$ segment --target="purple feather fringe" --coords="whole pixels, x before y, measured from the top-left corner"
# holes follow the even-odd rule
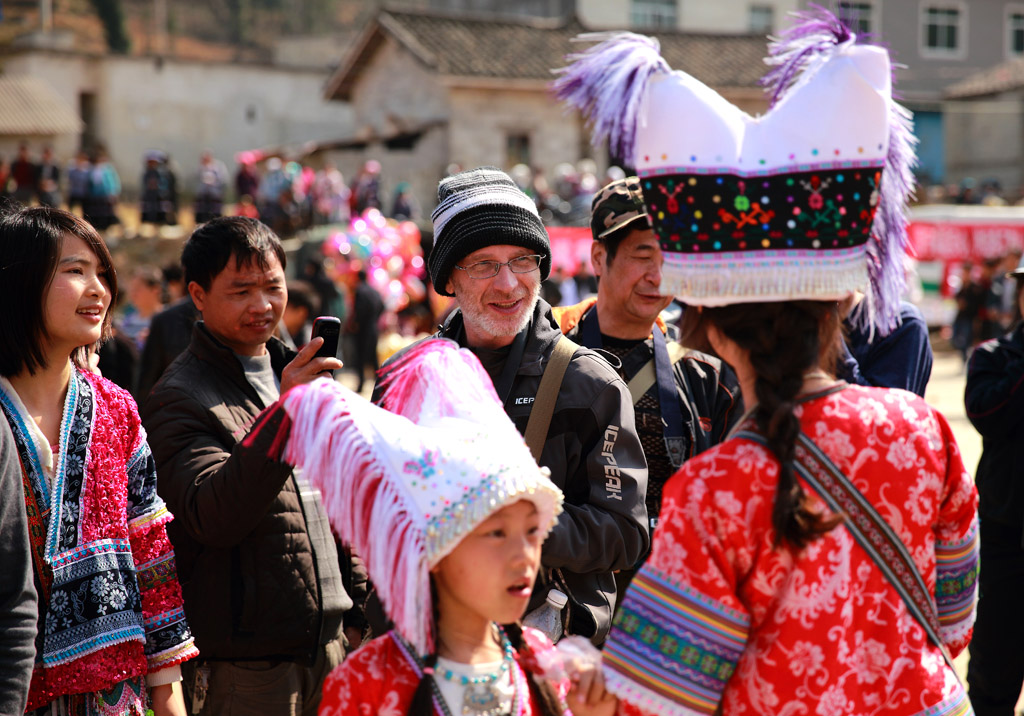
[[[893,100],[890,107],[888,148],[879,195],[871,236],[867,245],[869,285],[866,291],[866,300],[859,304],[849,319],[859,329],[886,335],[898,325],[900,301],[905,288],[905,259],[909,243],[906,228],[907,201],[912,197],[915,184],[913,169],[916,164],[916,138],[913,134],[911,114]],[[855,35],[830,10],[811,4],[809,11],[794,13],[797,21],[769,46],[769,57],[765,60],[772,67],[762,80],[762,84],[770,94],[772,107],[779,102],[806,71],[811,71],[836,52],[841,45],[855,39]]]
[[[855,36],[832,12],[811,3],[809,11],[792,13],[797,21],[781,33],[768,47],[769,57],[764,61],[772,67],[759,82],[770,94],[770,106],[775,106],[807,69],[834,53],[837,47]]]
[[[670,68],[660,54],[660,47],[657,40],[632,33],[614,32],[610,33],[591,33],[580,35],[576,40],[600,43],[582,52],[568,55],[569,65],[554,71],[560,76],[552,84],[552,88],[559,99],[581,111],[590,124],[592,142],[596,147],[607,138],[611,151],[631,164],[635,164],[634,150],[638,117],[648,81],[655,73],[670,73]]]
[[[893,100],[890,107],[889,140],[877,207],[868,244],[868,269],[871,301],[863,301],[851,316],[851,322],[860,329],[874,327],[883,337],[899,325],[900,302],[906,285],[905,258],[908,254],[907,211],[908,202],[914,193],[915,181],[913,170],[917,163],[916,148],[918,140],[914,133],[911,113]]]

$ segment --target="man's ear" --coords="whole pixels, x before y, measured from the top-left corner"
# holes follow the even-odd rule
[[[195,281],[190,281],[187,287],[190,296],[197,309],[202,313],[206,294],[203,288]]]
[[[595,240],[592,244],[591,249],[591,260],[595,276],[601,277],[605,271],[606,267],[607,253],[607,248],[603,242]]]

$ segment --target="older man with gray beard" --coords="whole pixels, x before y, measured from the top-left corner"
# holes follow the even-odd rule
[[[565,631],[602,643],[609,629],[616,596],[614,572],[632,568],[648,551],[649,535],[645,500],[648,469],[635,427],[632,403],[625,385],[604,355],[576,346],[559,385],[553,383],[554,403],[549,425],[533,452],[565,495],[564,511],[543,547],[542,566],[530,608],[542,605],[549,590],[556,587],[570,599],[562,617]],[[539,299],[540,282],[551,272],[551,252],[548,236],[534,204],[505,173],[490,166],[447,176],[438,187],[438,205],[432,215],[436,240],[427,265],[436,291],[456,298],[458,306],[436,335],[454,340],[475,353],[493,381],[496,392],[521,433],[529,437],[528,428],[535,404],[546,402],[538,390],[562,336],[547,303]]]

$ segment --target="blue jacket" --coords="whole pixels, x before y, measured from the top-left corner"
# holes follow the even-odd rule
[[[933,356],[928,337],[927,325],[921,312],[912,304],[902,300],[900,308],[900,323],[891,333],[884,337],[876,335],[874,341],[869,343],[869,333],[855,329],[846,322],[847,339],[844,345],[844,353],[839,357],[838,376],[849,382],[865,386],[899,388],[913,392],[923,397],[932,370]]]

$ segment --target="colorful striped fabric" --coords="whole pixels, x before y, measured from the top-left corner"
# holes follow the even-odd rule
[[[631,584],[604,652],[604,660],[610,690],[650,712],[664,714],[713,714],[746,644],[749,626],[749,617],[666,577],[648,565],[641,570]]]
[[[941,635],[945,639],[970,629],[973,623],[976,604],[975,598],[979,556],[978,524],[976,519],[970,531],[963,540],[955,542],[935,541],[936,565],[936,584],[935,591]]]

